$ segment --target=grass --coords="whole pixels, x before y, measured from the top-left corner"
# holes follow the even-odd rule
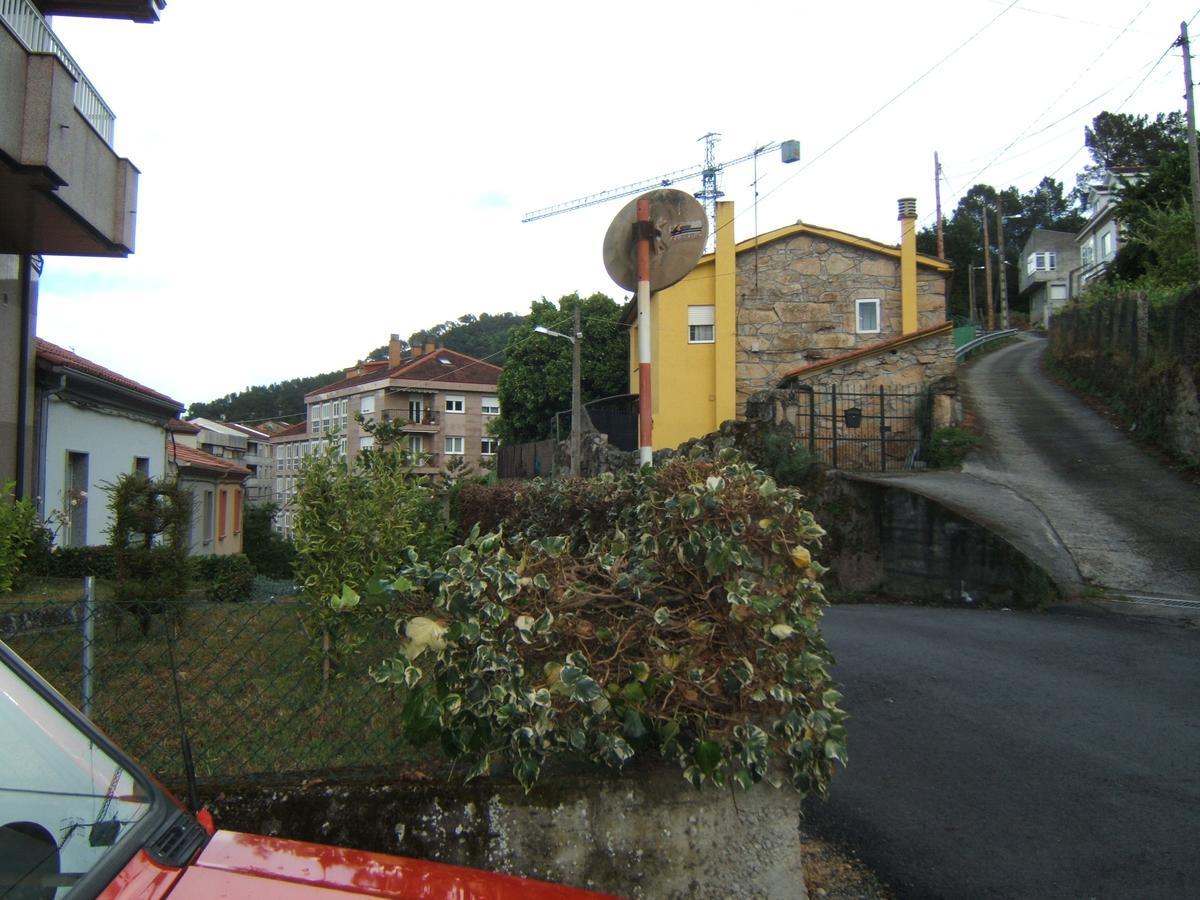
[[[171,653],[198,776],[211,777],[379,766],[413,758],[401,739],[399,699],[394,689],[375,684],[368,669],[397,648],[391,621],[379,620],[365,630],[361,647],[327,685],[322,682],[319,655],[302,625],[300,603],[292,599],[226,604],[189,600],[172,605],[168,613],[154,616],[149,634],[143,635],[134,619],[109,602],[102,589],[94,640],[93,720],[122,747],[162,779],[176,782],[182,774],[179,718],[172,674]],[[31,630],[27,617],[21,633],[0,636],[74,703],[80,703],[82,639],[78,625],[52,625]],[[0,598],[0,614],[60,607],[79,600],[78,580],[74,595],[62,585],[32,585],[21,596]]]

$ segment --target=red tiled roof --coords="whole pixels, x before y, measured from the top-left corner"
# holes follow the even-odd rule
[[[821,369],[837,366],[857,359],[875,355],[913,341],[945,331],[953,331],[953,322],[944,322],[867,346],[845,354],[821,360],[785,373],[779,380],[783,381],[795,377],[810,375]]]
[[[277,432],[272,435],[272,439],[285,439],[297,437],[307,434],[307,421],[302,421]]]
[[[168,431],[176,433],[187,434],[199,434],[202,429],[196,425],[178,418],[175,418],[168,421],[167,426]]]
[[[249,475],[251,470],[242,464],[215,456],[206,452],[183,445],[172,444],[172,454],[174,462],[178,465],[206,469],[224,474]]]
[[[385,378],[393,378],[422,381],[438,381],[450,384],[470,384],[493,385],[497,384],[502,368],[459,352],[442,348],[405,362],[394,368],[385,371],[386,363],[380,362],[379,367],[365,373],[316,388],[305,395],[306,399],[315,395],[334,391]],[[448,364],[442,363],[443,359],[448,360]]]
[[[41,338],[36,338],[36,353],[38,358],[50,364],[67,368],[102,379],[119,386],[139,392],[148,397],[172,404],[181,409],[183,405],[169,396],[154,390]]]

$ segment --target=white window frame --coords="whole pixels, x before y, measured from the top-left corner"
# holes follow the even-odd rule
[[[492,437],[485,436],[481,438],[481,455],[485,457],[494,456],[498,450],[499,444],[499,439]]]
[[[444,435],[444,451],[447,456],[463,456],[465,453],[465,437],[454,435]]]
[[[484,415],[500,415],[500,403],[498,397],[490,396],[486,396],[481,399],[481,413]]]
[[[373,435],[361,436],[359,442],[359,449],[360,451],[373,448],[375,444],[375,439]]]
[[[881,301],[877,298],[863,298],[855,300],[855,332],[861,334],[876,334],[881,332]],[[863,328],[863,308],[868,305],[873,305],[875,312],[875,328]]]
[[[453,414],[463,414],[465,411],[465,395],[446,395],[444,404],[445,412]]]
[[[715,305],[688,305],[688,344],[700,344],[715,343]]]
[[[1114,242],[1112,232],[1107,230],[1100,234],[1100,256],[1102,261],[1108,261],[1114,256]]]
[[[365,395],[360,400],[360,414],[365,417],[375,414],[375,395]]]

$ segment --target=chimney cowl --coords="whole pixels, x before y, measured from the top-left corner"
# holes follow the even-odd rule
[[[898,199],[899,219],[912,218],[917,218],[917,212],[916,199],[911,197]]]

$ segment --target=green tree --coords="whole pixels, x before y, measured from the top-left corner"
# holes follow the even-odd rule
[[[530,313],[523,323],[509,332],[505,363],[498,390],[502,413],[493,428],[503,443],[514,443],[544,438],[552,434],[554,413],[571,408],[572,347],[569,342],[555,337],[534,334],[537,324],[566,334],[571,331],[575,307],[580,306],[582,332],[581,391],[584,402],[628,391],[628,332],[620,323],[623,308],[605,294],[597,293],[584,298],[573,292],[555,302],[544,299],[533,302]]]
[[[1177,153],[1180,146],[1186,147],[1186,122],[1182,113],[1177,111],[1169,113],[1159,113],[1152,119],[1145,115],[1102,112],[1093,119],[1092,125],[1085,129],[1085,144],[1092,158],[1092,163],[1084,168],[1077,177],[1076,192],[1079,202],[1085,200],[1088,187],[1100,179],[1106,170],[1120,167],[1147,170],[1153,169],[1166,157]]]

